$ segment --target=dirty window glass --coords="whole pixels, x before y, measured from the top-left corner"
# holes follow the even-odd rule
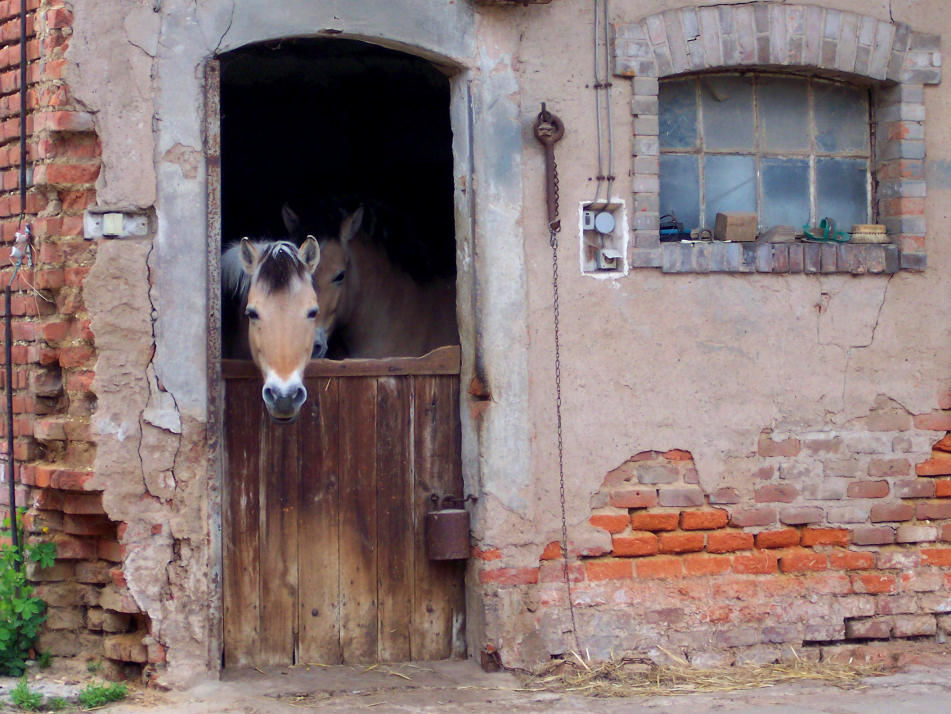
[[[805,224],[815,225],[824,217],[833,218],[842,229],[870,221],[869,167],[871,163],[869,97],[868,90],[840,82],[797,76],[762,73],[702,75],[661,81],[659,91],[660,213],[674,215],[687,230],[713,227],[716,213],[723,211],[756,211],[760,232],[777,225],[789,225],[800,231]]]

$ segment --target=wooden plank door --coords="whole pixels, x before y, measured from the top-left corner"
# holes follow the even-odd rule
[[[273,425],[266,416],[260,398],[260,381],[249,363],[222,362],[226,385],[225,426],[226,433],[224,567],[225,665],[234,666],[304,663],[377,662],[464,657],[464,562],[430,562],[425,553],[425,514],[432,509],[431,495],[463,495],[459,457],[458,348],[445,348],[419,359],[312,362],[305,376],[309,399],[294,425]]]

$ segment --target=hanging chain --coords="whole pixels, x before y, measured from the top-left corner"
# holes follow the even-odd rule
[[[557,447],[561,517],[561,541],[563,572],[572,632],[576,649],[581,650],[576,625],[569,565],[564,465],[560,346],[560,319],[558,265],[558,234],[561,228],[559,213],[559,182],[554,153],[554,144],[564,136],[564,127],[560,120],[548,111],[543,103],[534,128],[535,135],[546,149],[546,192],[548,215],[549,241],[552,253],[553,320]]]

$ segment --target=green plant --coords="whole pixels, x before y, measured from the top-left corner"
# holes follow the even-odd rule
[[[114,683],[110,684],[91,684],[82,689],[79,694],[79,702],[85,708],[89,709],[103,706],[109,703],[119,701],[123,699],[127,696],[127,686],[123,683]]]
[[[10,697],[13,704],[20,709],[30,711],[34,711],[39,709],[43,702],[43,695],[30,689],[25,677],[23,677],[11,692]]]
[[[93,673],[97,673],[101,671],[102,667],[102,660],[91,660],[87,662],[86,668],[88,672]]]
[[[36,640],[40,626],[46,619],[45,606],[43,600],[33,595],[34,587],[27,581],[23,559],[36,563],[41,568],[48,568],[55,563],[55,543],[25,543],[22,529],[18,529],[19,541],[23,546],[23,556],[9,544],[0,545],[0,675],[19,676],[23,674],[30,651]],[[0,535],[10,535],[9,519],[5,519]]]
[[[44,709],[52,711],[58,711],[66,708],[69,706],[69,702],[65,699],[61,697],[49,697],[44,704]]]
[[[46,669],[50,667],[52,663],[52,655],[48,652],[43,652],[38,655],[37,660],[37,664],[40,669]]]

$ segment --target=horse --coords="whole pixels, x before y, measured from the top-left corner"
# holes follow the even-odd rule
[[[271,418],[280,424],[294,421],[307,397],[307,392],[302,380],[304,368],[312,353],[319,311],[317,294],[314,287],[314,274],[322,260],[319,242],[310,235],[299,247],[290,241],[252,241],[246,238],[228,248],[222,255],[221,266],[223,297],[240,309],[240,325],[235,335],[229,335],[233,343],[233,354],[240,355],[249,353],[264,378],[262,397]]]
[[[314,354],[358,358],[414,357],[423,355],[438,347],[458,343],[454,281],[439,279],[419,282],[394,263],[383,248],[361,229],[365,211],[362,206],[342,220],[337,236],[320,238],[321,260],[313,279],[321,308],[317,318]],[[291,223],[285,210],[285,222],[292,235],[297,227]]]

